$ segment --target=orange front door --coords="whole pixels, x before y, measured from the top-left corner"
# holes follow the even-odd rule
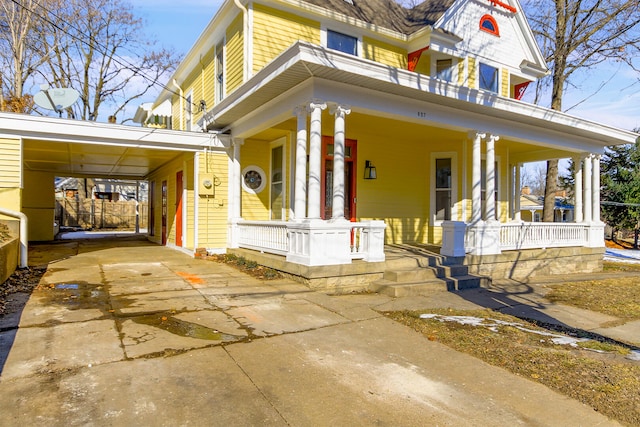
[[[182,223],[183,215],[182,213],[183,209],[182,203],[183,195],[183,171],[179,171],[176,175],[176,240],[175,245],[182,248],[183,232],[183,227]]]
[[[356,221],[356,187],[357,141],[348,139],[345,142],[345,218],[351,221]],[[324,136],[323,139],[322,189],[321,187],[323,208],[322,208],[322,219],[332,219],[333,187],[333,137]]]

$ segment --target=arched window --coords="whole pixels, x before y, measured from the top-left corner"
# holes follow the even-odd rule
[[[488,15],[484,15],[480,21],[480,30],[484,31],[500,37],[498,25],[496,21],[492,16]]]

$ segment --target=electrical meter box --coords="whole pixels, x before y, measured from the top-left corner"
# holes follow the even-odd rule
[[[213,174],[199,174],[199,196],[215,196],[215,179]]]

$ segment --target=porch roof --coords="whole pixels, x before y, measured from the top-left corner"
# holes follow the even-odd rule
[[[128,126],[22,114],[1,112],[0,117],[0,138],[15,138],[23,141],[22,160],[26,168],[33,171],[50,172],[60,176],[94,176],[108,178],[144,178],[152,171],[184,152],[195,152],[205,148],[213,150],[225,150],[229,137],[199,132],[189,132]]]
[[[395,96],[398,104],[418,101],[428,114],[422,117],[407,114],[407,108],[397,112],[396,117],[404,115],[403,120],[462,131],[474,130],[491,132],[512,140],[572,152],[602,152],[605,146],[632,143],[639,138],[639,134],[573,116],[557,111],[498,95],[488,91],[453,85],[440,80],[405,70],[392,67],[304,42],[297,42],[208,112],[204,119],[208,124],[208,128],[226,132],[233,128],[235,124],[261,109],[273,108],[273,103],[287,98],[284,94],[311,79],[338,86],[346,86],[362,89],[374,94]]]

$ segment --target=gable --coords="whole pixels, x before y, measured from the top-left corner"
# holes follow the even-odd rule
[[[511,72],[532,80],[536,79],[545,74],[547,68],[519,3],[514,0],[497,1],[487,0],[470,1],[466,0],[458,0],[441,18],[433,27],[460,37],[461,41],[455,45],[461,56],[470,56],[477,57],[480,61],[485,60],[490,64],[507,67]]]

